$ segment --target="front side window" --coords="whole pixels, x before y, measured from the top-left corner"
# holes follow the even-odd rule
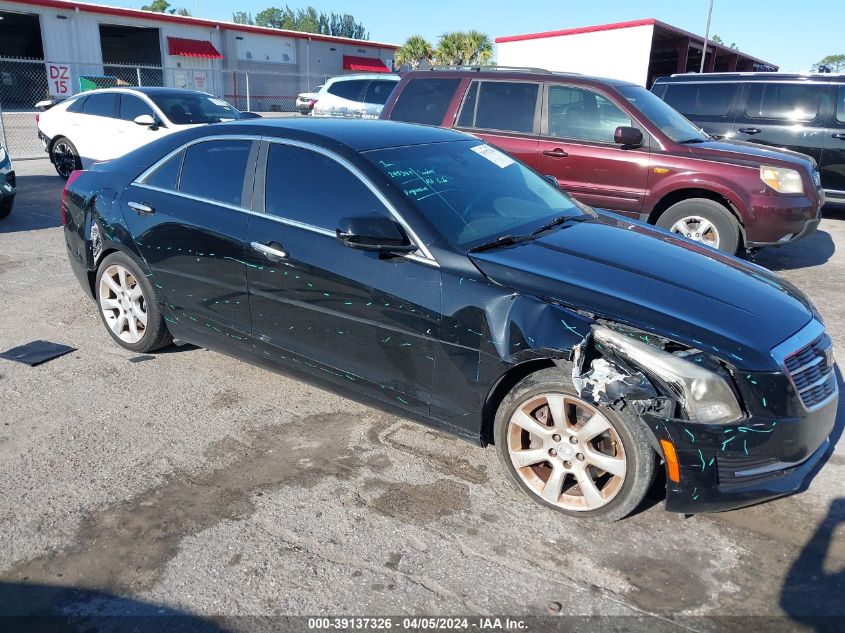
[[[118,97],[118,93],[102,93],[89,95],[83,106],[82,113],[90,115],[114,118],[116,116]]]
[[[239,118],[239,112],[225,101],[205,95],[191,92],[155,92],[148,95],[155,104],[171,122],[177,125],[215,123]]]
[[[827,85],[811,84],[773,84],[757,82],[751,83],[746,108],[746,114],[752,118],[773,119],[798,122],[806,122],[815,120],[829,88]]]
[[[430,125],[441,125],[448,109],[450,103],[461,81],[457,78],[435,78],[431,79],[414,79],[405,84],[394,105],[390,116],[391,120]]]
[[[532,82],[480,81],[477,90],[470,89],[476,94],[476,99],[465,98],[459,118],[461,124],[470,128],[522,133],[533,133],[535,128],[534,122],[539,88],[539,83]]]
[[[607,143],[614,143],[614,132],[618,126],[631,126],[631,119],[620,108],[603,96],[592,91],[577,87],[560,85],[550,85],[549,90],[548,117],[548,132],[550,136],[588,141]]]
[[[740,83],[727,83],[705,82],[707,83],[677,84],[669,84],[662,98],[679,112],[691,116],[725,116],[728,112],[732,102],[740,87]]]
[[[350,80],[346,81],[338,81],[330,85],[327,91],[328,93],[341,98],[353,101],[358,101],[360,97],[365,84],[368,83],[364,80]]]
[[[342,217],[375,212],[384,213],[385,209],[381,203],[364,183],[340,163],[320,153],[298,147],[277,143],[270,143],[265,182],[265,211],[273,215],[335,232]]]
[[[465,250],[504,235],[526,235],[556,217],[584,215],[569,197],[529,168],[492,147],[474,140],[467,140],[369,151],[363,153],[404,195],[450,245]]]
[[[185,151],[179,184],[180,192],[236,206],[242,205],[242,195],[252,142],[248,140],[218,140],[202,142],[189,146]]]
[[[127,94],[122,94],[121,98],[119,114],[120,119],[131,122],[135,120],[138,116],[145,115],[149,115],[156,119],[154,112],[151,107],[140,98],[136,96]]]

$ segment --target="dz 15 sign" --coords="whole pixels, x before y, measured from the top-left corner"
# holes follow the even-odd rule
[[[46,67],[49,90],[51,96],[56,97],[66,97],[71,96],[72,92],[70,69],[68,65],[50,63],[46,63]]]

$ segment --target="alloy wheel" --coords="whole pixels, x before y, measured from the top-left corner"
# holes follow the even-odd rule
[[[547,502],[568,511],[584,511],[595,510],[608,504],[621,490],[627,470],[627,463],[621,439],[610,421],[595,407],[577,397],[561,393],[548,393],[532,397],[520,404],[510,419],[507,431],[508,454],[515,471],[530,490]]]
[[[77,158],[74,150],[67,141],[60,141],[53,147],[52,154],[52,159],[56,169],[60,176],[67,179],[76,168],[77,164]]]
[[[140,285],[131,272],[122,266],[115,264],[105,269],[100,278],[99,287],[99,302],[106,323],[116,337],[129,344],[135,344],[143,338],[147,325],[147,303]]]
[[[701,242],[718,250],[720,242],[720,237],[719,232],[715,225],[709,220],[701,216],[694,215],[682,218],[673,224],[670,228],[671,232],[680,234],[695,241]]]

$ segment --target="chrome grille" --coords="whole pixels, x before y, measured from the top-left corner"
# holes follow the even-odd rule
[[[812,408],[824,402],[836,392],[836,378],[833,369],[832,346],[831,340],[826,333],[822,333],[810,343],[789,355],[784,360],[785,368],[805,407]]]

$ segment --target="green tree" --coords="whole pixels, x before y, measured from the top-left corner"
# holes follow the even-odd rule
[[[832,54],[826,56],[817,63],[813,64],[812,69],[819,72],[823,67],[827,69],[831,72],[845,72],[845,54]]]
[[[141,6],[141,10],[164,13],[170,9],[170,3],[165,0],[154,0],[148,5]]]
[[[448,32],[441,35],[435,54],[438,64],[450,66],[453,65],[463,65],[463,34],[459,32]]]
[[[292,9],[286,4],[284,8],[270,7],[256,14],[254,23],[259,26],[336,36],[348,37],[358,39],[369,39],[369,35],[364,26],[356,21],[353,15],[332,13],[328,15],[317,11],[314,7],[309,5],[304,9]]]
[[[432,45],[421,36],[411,36],[406,41],[396,52],[394,60],[397,67],[407,65],[413,70],[418,68],[421,62],[430,62],[435,54]]]
[[[251,25],[255,25],[255,22],[251,13],[248,13],[243,11],[233,12],[233,22],[238,24]]]
[[[487,34],[474,30],[464,32],[447,32],[441,36],[435,55],[438,63],[444,65],[487,65],[491,63],[493,52],[492,42]]]

